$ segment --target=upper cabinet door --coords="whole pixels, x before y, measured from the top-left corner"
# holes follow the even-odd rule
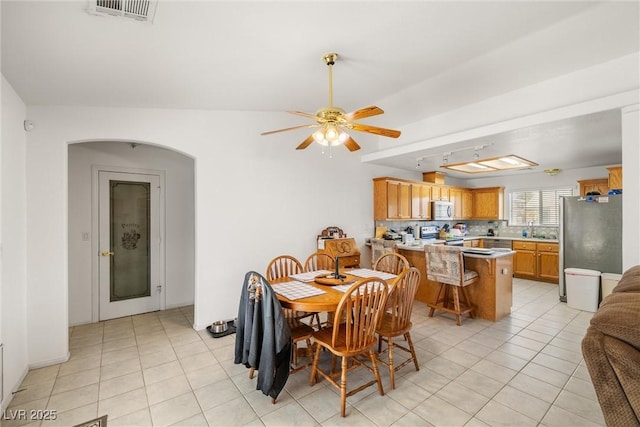
[[[622,189],[622,169],[621,165],[616,167],[608,167],[609,172],[608,183],[608,189]]]
[[[473,219],[503,219],[503,207],[504,191],[503,187],[495,187],[491,188],[473,189]]]
[[[431,186],[425,184],[411,183],[411,215],[412,219],[419,219],[426,220],[431,218]]]
[[[399,219],[411,219],[412,198],[410,182],[406,182],[391,180],[374,180],[374,220]]]

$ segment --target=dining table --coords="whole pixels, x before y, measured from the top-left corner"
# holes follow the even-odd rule
[[[339,273],[344,278],[331,280],[331,272],[323,270],[315,272],[310,272],[299,275],[292,275],[274,280],[271,284],[282,307],[298,311],[311,312],[335,312],[346,290],[357,281],[370,277],[377,277],[384,280],[389,286],[394,283],[397,276],[389,273],[363,268],[355,269],[340,269]],[[305,293],[317,293],[305,297]],[[289,288],[284,293],[283,285]]]

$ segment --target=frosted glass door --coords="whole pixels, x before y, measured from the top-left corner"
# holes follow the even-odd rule
[[[159,242],[158,205],[159,177],[155,175],[130,174],[100,171],[99,176],[99,191],[100,263],[100,320],[153,311],[160,309],[160,295],[162,291],[159,281],[158,266]]]

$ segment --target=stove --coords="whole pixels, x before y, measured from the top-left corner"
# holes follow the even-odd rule
[[[422,240],[434,240],[438,238],[438,227],[436,226],[421,226],[420,229],[420,233],[419,238]]]

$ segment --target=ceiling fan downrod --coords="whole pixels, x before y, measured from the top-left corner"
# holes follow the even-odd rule
[[[338,57],[338,53],[328,53],[323,56],[324,61],[329,68],[329,108],[333,108],[333,95],[332,74],[332,68],[336,61]]]

